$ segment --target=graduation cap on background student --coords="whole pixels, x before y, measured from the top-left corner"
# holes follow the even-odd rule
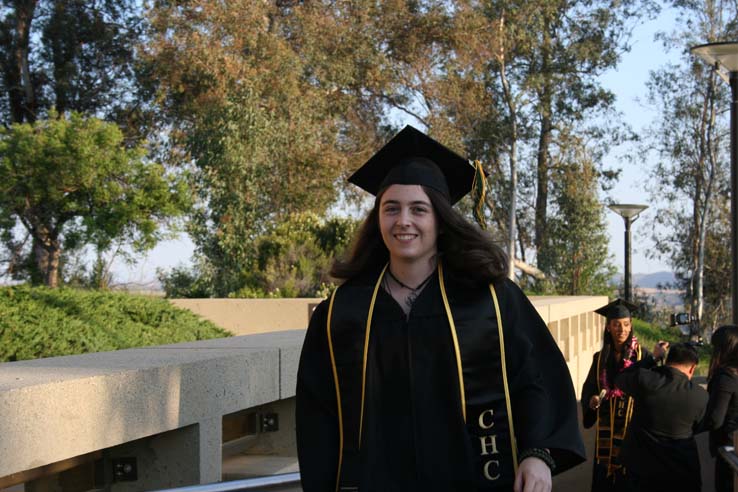
[[[362,166],[349,177],[349,181],[375,196],[383,189],[393,184],[414,185],[422,185],[435,190],[447,197],[452,205],[468,193],[479,179],[478,173],[483,172],[480,165],[475,167],[467,160],[440,143],[413,127],[408,125],[387,143]]]
[[[596,313],[606,317],[607,320],[625,318],[630,318],[633,313],[637,311],[638,307],[637,305],[623,299],[619,298],[595,310]]]

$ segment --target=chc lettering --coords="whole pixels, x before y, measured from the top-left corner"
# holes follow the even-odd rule
[[[490,456],[500,454],[497,448],[496,433],[490,435],[480,436],[481,456]],[[484,458],[485,462],[483,468],[483,473],[486,479],[490,481],[494,481],[500,478],[500,462],[496,459],[488,459]],[[489,430],[494,426],[493,415],[493,408],[482,412],[479,417],[478,423],[480,430]]]
[[[616,413],[617,417],[621,418],[625,416],[625,411],[626,403],[625,399],[618,399],[616,402]]]

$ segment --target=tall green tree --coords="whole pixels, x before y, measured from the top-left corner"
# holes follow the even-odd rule
[[[535,182],[535,195],[523,199],[534,203],[534,210],[532,238],[536,254],[546,256],[547,235],[548,209],[550,203],[559,199],[551,194],[556,188],[551,178],[556,172],[555,165],[559,155],[565,156],[570,152],[568,135],[573,131],[603,148],[618,142],[621,135],[618,127],[605,123],[610,119],[616,121],[613,108],[614,95],[600,85],[598,78],[604,72],[617,66],[621,55],[628,47],[628,32],[652,7],[651,2],[629,1],[609,1],[585,2],[561,0],[533,5],[529,2],[512,3],[496,2],[493,8],[499,17],[511,19],[506,36],[511,47],[508,70],[514,89],[527,104],[524,108],[527,131],[523,134],[526,138],[521,146],[527,152],[529,180]]]
[[[179,2],[156,2],[149,13],[152,29],[146,57],[159,83],[159,102],[171,129],[172,161],[192,162],[192,183],[197,192],[198,202],[190,230],[197,248],[197,255],[209,262],[216,293],[221,296],[238,289],[243,281],[242,272],[255,268],[258,240],[296,212],[324,213],[338,196],[338,178],[367,158],[386,136],[382,131],[382,112],[392,91],[384,92],[389,64],[372,36],[383,37],[381,20],[392,10],[390,6],[348,2],[323,3],[194,1],[183,4]]]
[[[725,110],[729,105],[728,85],[722,82],[713,70],[687,52],[686,47],[707,42],[733,40],[737,32],[736,17],[738,13],[734,2],[714,1],[685,2],[680,0],[671,3],[680,14],[679,26],[675,32],[661,35],[666,47],[683,51],[682,63],[665,66],[652,73],[649,83],[649,101],[660,110],[660,115],[648,133],[646,156],[651,152],[657,157],[651,172],[656,185],[653,189],[653,200],[662,204],[657,211],[653,237],[656,244],[656,253],[671,264],[681,285],[686,291],[686,301],[692,313],[704,322],[703,328],[724,319],[725,303],[721,298],[730,291],[727,270],[711,271],[723,264],[729,242],[716,240],[724,235],[726,215],[722,211],[728,201],[727,178],[729,158],[729,124]],[[705,281],[709,270],[710,282]]]
[[[361,162],[396,129],[398,114],[424,127],[432,135],[460,152],[484,162],[493,177],[488,214],[498,235],[512,239],[513,254],[523,261],[550,243],[536,239],[541,221],[546,221],[556,188],[548,177],[566,152],[570,133],[586,135],[593,145],[604,148],[620,136],[602,123],[591,129],[587,122],[611,113],[613,96],[598,85],[597,76],[616,65],[620,53],[627,48],[627,33],[648,1],[544,2],[445,2],[440,0],[376,2],[343,0],[310,2],[154,2],[148,14],[152,27],[145,53],[159,86],[159,100],[171,131],[172,160],[191,163],[200,205],[191,229],[201,257],[211,262],[221,292],[232,292],[240,281],[238,273],[250,267],[256,254],[255,240],[298,209],[321,213],[335,197],[342,176]],[[507,90],[499,69],[506,67]],[[520,184],[511,180],[519,166]],[[524,206],[512,208],[515,199]]]
[[[18,244],[22,242],[15,235],[24,230],[33,241],[34,273],[32,281],[55,288],[59,283],[59,267],[62,251],[91,243],[99,250],[105,250],[115,241],[126,241],[136,252],[152,248],[160,238],[159,226],[164,222],[181,214],[186,206],[184,189],[179,188],[175,177],[166,175],[163,166],[147,160],[144,147],[125,148],[123,135],[116,125],[74,113],[68,117],[59,117],[52,111],[48,120],[38,120],[34,123],[17,123],[0,130],[0,234]]]
[[[542,291],[570,295],[596,294],[609,295],[612,290],[610,283],[615,271],[608,249],[609,238],[606,231],[604,209],[598,197],[600,179],[591,155],[582,144],[571,144],[572,150],[557,163],[551,176],[555,199],[553,206],[555,213],[549,218],[547,243],[539,259],[539,265],[545,265],[547,275]]]
[[[146,93],[135,77],[137,72],[135,49],[141,40],[142,22],[140,3],[132,0],[1,0],[0,5],[0,116],[6,124],[31,122],[44,117],[53,106],[61,114],[71,110],[118,121],[123,125],[141,121]]]
[[[6,126],[16,123],[29,123],[48,118],[52,110],[61,116],[74,111],[116,122],[124,133],[126,146],[134,147],[143,137],[153,135],[153,110],[148,79],[141,77],[143,67],[138,63],[137,50],[143,31],[142,3],[134,0],[0,0],[0,121]],[[38,263],[37,259],[21,257],[24,250],[32,256],[44,248],[38,244],[24,247],[24,240],[4,233],[0,250],[0,261],[18,275],[27,267]]]
[[[441,130],[450,142],[457,141],[466,154],[485,163],[492,177],[488,214],[500,236],[506,238],[508,247],[517,259],[551,257],[544,250],[550,244],[546,239],[547,221],[558,212],[555,206],[557,188],[551,179],[561,158],[576,150],[568,148],[574,134],[605,152],[612,145],[631,135],[613,112],[614,95],[602,87],[598,80],[602,73],[617,66],[622,53],[627,50],[630,29],[656,7],[649,1],[562,1],[482,2],[457,2],[449,13],[450,26],[435,51],[440,64],[422,88],[430,102],[426,119],[432,128]],[[604,187],[618,174],[599,169],[597,175]]]

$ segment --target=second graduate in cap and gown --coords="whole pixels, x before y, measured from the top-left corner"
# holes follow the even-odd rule
[[[596,424],[596,437],[592,492],[623,492],[631,490],[627,475],[627,471],[622,465],[619,458],[621,448],[633,415],[634,401],[613,383],[615,376],[635,363],[645,368],[654,366],[655,362],[650,352],[641,346],[636,335],[632,329],[632,313],[637,306],[620,298],[595,311],[606,318],[606,323],[602,349],[594,355],[593,362],[582,389],[581,400],[584,427],[589,428]]]
[[[348,258],[335,262],[332,275],[345,281],[314,312],[304,342],[298,374],[296,416],[298,452],[303,490],[309,492],[344,490],[368,492],[550,490],[551,472],[562,472],[584,460],[584,450],[577,423],[576,401],[569,372],[560,350],[534,307],[514,283],[506,279],[507,261],[502,250],[451,207],[469,191],[480,173],[467,161],[412,127],[406,127],[349,179],[376,196],[375,204],[360,230]]]

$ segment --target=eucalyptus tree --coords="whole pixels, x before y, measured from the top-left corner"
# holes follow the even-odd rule
[[[733,40],[738,32],[736,23],[737,9],[735,2],[709,0],[696,2],[679,0],[671,3],[679,13],[677,29],[671,33],[661,33],[666,48],[681,50],[682,56],[679,63],[666,65],[652,72],[648,86],[648,100],[660,112],[645,138],[644,158],[657,157],[651,171],[655,185],[652,189],[654,201],[662,204],[657,211],[653,236],[656,246],[656,253],[667,260],[675,270],[679,282],[686,292],[686,300],[693,314],[712,325],[727,318],[724,297],[730,290],[725,258],[729,256],[725,248],[729,246],[727,216],[724,211],[729,204],[728,175],[729,153],[729,88],[712,69],[689,54],[688,47],[701,43]]]
[[[500,31],[507,49],[507,77],[514,93],[520,101],[518,112],[522,115],[521,121],[526,127],[519,146],[525,153],[530,182],[535,185],[535,193],[523,199],[533,203],[534,212],[532,238],[537,257],[546,257],[548,210],[554,191],[551,176],[558,160],[556,155],[567,155],[568,135],[573,132],[587,138],[590,143],[604,150],[624,135],[618,126],[610,123],[617,120],[613,109],[614,95],[600,84],[599,77],[606,71],[616,67],[623,52],[628,50],[629,33],[633,26],[654,8],[649,1],[578,1],[558,0],[551,2],[488,2],[486,15],[500,23]],[[492,69],[501,72],[499,62],[493,58]],[[545,271],[546,264],[538,266]]]
[[[626,48],[627,32],[645,1],[547,2],[448,2],[440,0],[377,2],[367,0],[302,2],[203,1],[153,3],[149,11],[151,29],[144,55],[158,84],[161,114],[169,126],[174,160],[191,163],[199,207],[191,229],[200,255],[215,263],[223,293],[238,287],[238,273],[253,264],[255,240],[295,211],[323,212],[337,195],[341,176],[353,169],[396,130],[398,114],[421,125],[434,137],[471,158],[481,160],[492,176],[487,213],[497,234],[507,238],[512,259],[525,260],[528,251],[547,247],[543,232],[554,187],[549,178],[558,152],[564,153],[562,132],[585,132],[602,148],[610,141],[601,125],[591,130],[583,122],[611,110],[612,96],[598,85],[595,77],[617,63],[619,53]]]
[[[620,123],[614,109],[614,95],[600,85],[599,76],[616,66],[623,52],[629,49],[628,41],[631,28],[657,7],[650,1],[527,1],[459,1],[448,12],[448,31],[434,54],[439,61],[434,70],[438,75],[422,86],[428,122],[432,128],[441,130],[473,159],[482,161],[491,175],[487,214],[499,235],[505,238],[511,258],[524,261],[535,258],[542,271],[549,269],[547,222],[559,209],[549,207],[559,199],[555,194],[562,190],[551,179],[562,158],[570,153],[571,135],[578,136],[596,150],[593,156],[600,185],[606,187],[618,174],[601,168],[599,159],[611,145],[632,137],[626,126]]]

